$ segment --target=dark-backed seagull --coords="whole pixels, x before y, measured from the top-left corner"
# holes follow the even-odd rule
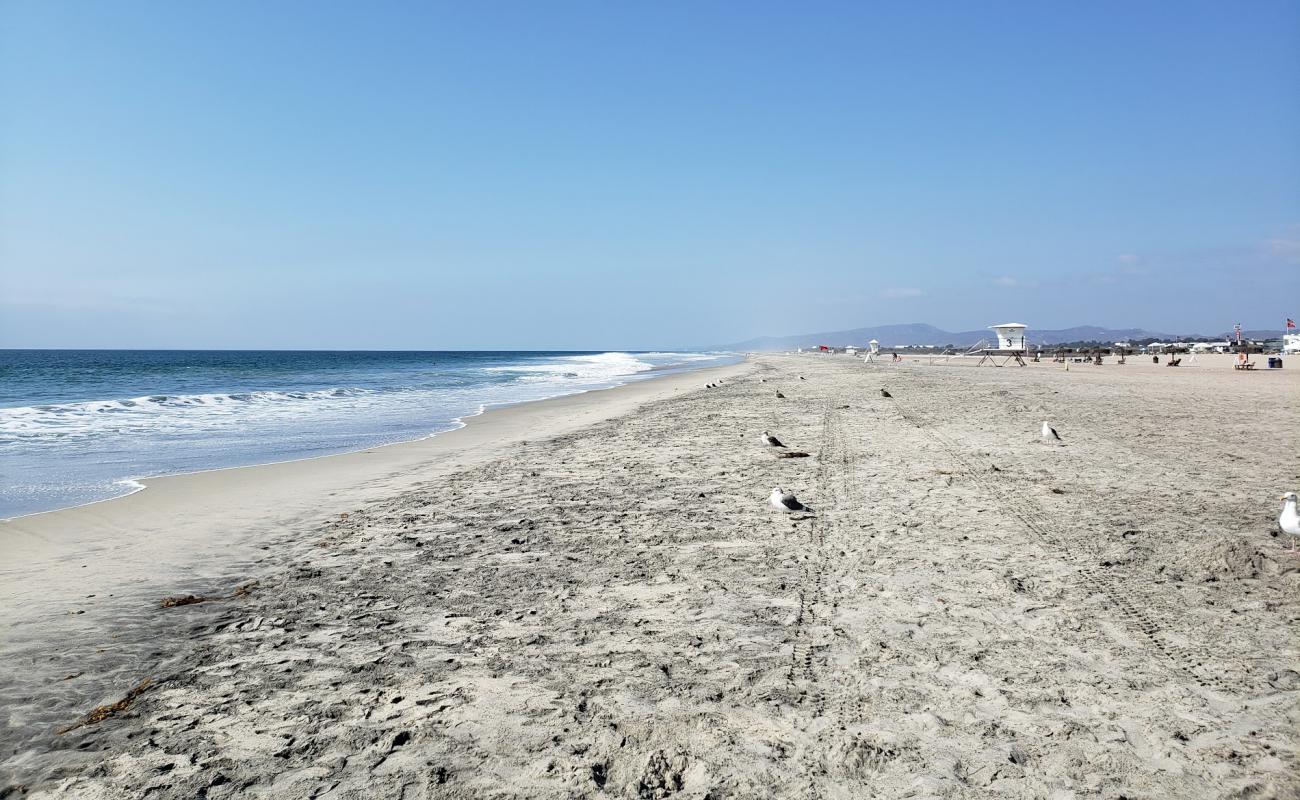
[[[763,431],[761,438],[762,442],[766,445],[772,447],[782,448],[786,447],[781,441],[766,431]]]
[[[882,397],[887,398],[892,398],[893,396],[886,390],[882,388],[880,391]]]
[[[1047,421],[1042,422],[1041,436],[1044,441],[1060,441],[1061,438],[1055,429],[1051,427]]]
[[[780,487],[775,487],[769,497],[769,504],[777,508],[788,511],[800,511],[807,510],[807,507],[798,501],[794,494],[783,491]]]
[[[785,395],[779,391],[777,391],[776,394],[776,398],[780,399],[784,399]]]

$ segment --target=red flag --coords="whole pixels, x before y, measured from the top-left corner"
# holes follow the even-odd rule
[[[1287,318],[1286,323],[1286,328],[1289,330],[1294,329],[1297,327],[1295,322],[1291,318]]]

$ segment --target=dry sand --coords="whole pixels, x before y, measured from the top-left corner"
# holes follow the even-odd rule
[[[54,627],[51,605],[30,589],[48,581],[62,601],[69,557],[38,557],[53,534],[32,533],[4,576],[29,588],[0,596],[18,620],[3,641],[6,664],[21,664],[0,685],[6,722],[0,785],[38,797],[951,797],[1300,797],[1296,755],[1300,557],[1277,534],[1278,494],[1300,483],[1296,370],[1238,374],[1215,363],[1175,370],[1136,363],[991,369],[965,366],[869,365],[848,357],[762,356],[732,371],[719,389],[689,375],[592,395],[575,418],[561,400],[525,434],[487,431],[458,451],[412,450],[370,475],[363,460],[302,462],[281,515],[267,512],[276,483],[226,525],[202,529],[236,541],[260,560],[210,559],[151,583],[121,582],[134,549],[105,572],[113,602],[87,601],[91,630]],[[217,518],[245,479],[212,474],[192,484],[190,501]],[[765,505],[773,485],[794,491],[814,512],[788,515]],[[757,438],[766,429],[811,458],[778,460]],[[161,609],[161,594],[218,594],[221,600]],[[186,531],[184,504],[168,506],[161,485],[150,502]],[[58,736],[53,730],[117,700],[88,724]],[[1038,441],[1044,418],[1062,433],[1060,446]],[[156,510],[148,529],[165,531],[168,517]]]

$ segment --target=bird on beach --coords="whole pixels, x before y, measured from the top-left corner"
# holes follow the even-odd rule
[[[788,511],[798,511],[809,510],[806,506],[799,502],[793,493],[786,492],[779,487],[775,487],[769,497],[769,504],[773,507]]]
[[[1297,494],[1293,492],[1287,492],[1280,498],[1285,502],[1278,522],[1283,532],[1293,536],[1300,536],[1300,514],[1297,510]]]
[[[1041,435],[1042,439],[1047,442],[1056,441],[1061,441],[1061,438],[1055,429],[1051,427],[1046,420],[1042,424]]]
[[[776,394],[776,398],[781,399],[785,399],[785,395],[779,391],[777,391]]]
[[[882,398],[892,398],[893,396],[886,389],[882,388],[880,391]]]
[[[763,431],[761,438],[761,441],[766,445],[772,447],[782,448],[786,447],[781,441],[767,431]]]
[[[798,376],[799,380],[805,380],[807,379],[803,376],[802,375]]]

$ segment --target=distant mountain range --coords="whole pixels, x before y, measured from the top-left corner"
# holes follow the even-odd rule
[[[946,331],[925,323],[914,323],[865,327],[856,329],[778,337],[762,337],[720,346],[713,349],[745,352],[793,350],[802,347],[855,345],[864,346],[874,338],[883,347],[903,345],[952,345],[960,347],[974,346],[982,339],[992,341],[994,333],[988,329],[954,332]],[[1028,339],[1031,344],[1055,344],[1086,341],[1112,342],[1151,338],[1168,341],[1183,338],[1207,338],[1198,334],[1169,334],[1136,328],[1126,329],[1113,329],[1095,326],[1077,326],[1058,330],[1028,329]],[[1280,331],[1243,330],[1243,337],[1253,339],[1273,338],[1280,335]],[[1227,338],[1227,334],[1212,334],[1211,338]]]

